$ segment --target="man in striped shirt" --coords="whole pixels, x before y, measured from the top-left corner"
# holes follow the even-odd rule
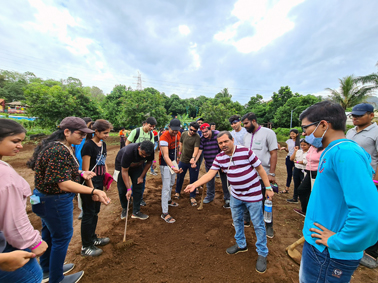
[[[200,143],[199,151],[195,159],[195,163],[199,159],[202,153],[204,154],[206,172],[209,171],[213,163],[214,159],[220,151],[217,140],[217,136],[219,131],[214,130],[213,132],[210,128],[210,125],[207,123],[205,123],[200,126],[200,131],[201,129],[203,135]],[[223,207],[226,208],[230,208],[230,194],[227,187],[227,179],[226,175],[221,171],[220,174],[225,203]],[[207,194],[203,202],[204,204],[209,203],[213,201],[215,196],[215,176],[207,184]]]
[[[230,201],[232,216],[235,228],[235,234],[236,244],[226,250],[226,254],[235,254],[239,252],[246,252],[248,249],[244,232],[244,223],[243,218],[244,208],[248,209],[254,228],[257,237],[256,246],[258,254],[256,269],[259,273],[265,273],[267,266],[266,259],[268,252],[265,226],[263,218],[262,201],[263,197],[261,192],[261,188],[258,173],[266,188],[266,197],[272,200],[274,194],[270,185],[268,177],[260,161],[252,151],[246,147],[234,145],[234,140],[230,132],[224,131],[218,134],[217,142],[222,151],[217,154],[209,171],[197,181],[187,186],[184,192],[192,192],[197,187],[207,182],[213,178],[220,169],[226,173],[228,181],[230,185],[231,195]]]

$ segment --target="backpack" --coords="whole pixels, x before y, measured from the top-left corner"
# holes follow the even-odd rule
[[[133,142],[134,144],[139,137],[140,133],[140,128],[139,126],[136,130],[136,134],[134,138]],[[150,132],[150,141],[152,139],[153,135],[153,134],[150,130],[149,134]]]

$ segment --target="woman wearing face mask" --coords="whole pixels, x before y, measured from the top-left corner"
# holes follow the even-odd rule
[[[31,195],[30,186],[9,164],[1,160],[5,156],[15,156],[22,147],[21,143],[25,138],[26,131],[21,125],[14,121],[7,119],[0,119],[0,222],[0,252],[3,260],[0,260],[0,282],[19,282],[40,283],[42,279],[42,270],[35,257],[40,256],[45,252],[48,246],[45,241],[43,241],[39,231],[34,229],[30,222],[25,209],[26,205],[27,197]]]
[[[280,192],[281,193],[288,193],[290,188],[291,181],[293,174],[294,163],[290,158],[294,152],[295,146],[299,147],[300,145],[299,139],[300,141],[299,133],[297,129],[291,129],[290,132],[290,137],[291,138],[286,141],[287,146],[285,147],[281,147],[280,150],[284,150],[288,153],[285,160],[285,163],[287,171],[286,189]]]
[[[32,211],[42,218],[42,238],[50,246],[47,250],[40,258],[40,263],[44,273],[44,281],[45,283],[48,279],[50,283],[64,282],[74,283],[79,281],[85,272],[81,271],[71,275],[63,276],[67,271],[68,266],[64,264],[65,259],[68,247],[73,234],[73,200],[75,193],[79,193],[83,195],[91,195],[104,204],[108,204],[110,200],[103,191],[80,185],[80,176],[86,179],[92,178],[95,174],[91,172],[79,171],[79,164],[73,153],[71,145],[79,145],[85,135],[92,132],[81,118],[75,117],[67,117],[59,124],[59,129],[41,142],[36,148],[32,157],[27,163],[28,167],[32,168],[35,172],[35,185],[34,194],[35,202],[32,206]]]
[[[82,170],[95,172],[96,176],[91,179],[86,181],[87,186],[92,187],[98,190],[103,190],[103,184],[105,175],[108,171],[105,161],[106,161],[107,151],[105,140],[106,140],[112,127],[112,125],[106,120],[99,119],[94,122],[93,121],[88,124],[88,128],[94,130],[94,135],[90,134],[87,135],[87,140],[84,145],[82,151]],[[110,238],[98,238],[95,232],[97,226],[98,216],[101,204],[89,195],[82,195],[82,201],[83,215],[81,225],[81,232],[82,244],[81,255],[86,256],[99,256],[103,251],[95,246],[104,246],[110,242]]]

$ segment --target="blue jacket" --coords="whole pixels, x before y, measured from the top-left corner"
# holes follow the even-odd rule
[[[336,233],[328,239],[328,249],[331,258],[346,260],[357,260],[362,258],[364,250],[378,241],[378,194],[377,189],[372,179],[373,170],[369,163],[371,159],[369,154],[355,142],[347,139],[342,139],[331,142],[321,155],[316,179],[307,208],[305,221],[303,231],[304,236],[307,242],[315,247],[321,252],[325,249],[325,245],[319,245],[314,242],[319,238],[312,238],[310,228],[318,228],[312,223],[317,223]]]
[[[82,160],[81,151],[86,140],[86,138],[83,138],[82,142],[78,145],[73,145],[73,146],[75,149],[75,156],[77,159],[79,163],[79,170],[82,170]]]

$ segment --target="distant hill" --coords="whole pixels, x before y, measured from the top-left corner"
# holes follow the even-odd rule
[[[374,96],[369,98],[368,97],[367,102],[372,104],[376,110],[377,108],[378,110],[378,97],[376,96]]]

